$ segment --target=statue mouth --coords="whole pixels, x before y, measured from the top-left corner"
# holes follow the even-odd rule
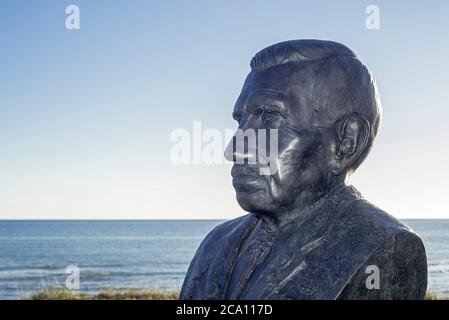
[[[255,165],[234,164],[231,171],[231,175],[233,178],[240,177],[253,177],[255,178],[260,176],[260,174],[259,167]]]
[[[232,182],[234,189],[238,192],[251,193],[255,192],[259,190],[265,189],[266,185],[263,176],[260,175],[259,171],[259,167],[254,165],[237,165],[237,164],[232,167],[231,175],[233,178]]]
[[[250,194],[254,193],[258,191],[264,190],[264,186],[262,184],[260,179],[254,178],[235,178],[232,183],[234,188],[237,193],[241,193]]]

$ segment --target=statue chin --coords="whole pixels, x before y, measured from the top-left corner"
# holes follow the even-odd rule
[[[259,212],[266,212],[272,205],[271,201],[269,196],[265,190],[256,190],[258,191],[246,192],[236,192],[236,198],[239,205],[243,210],[249,212],[257,214]]]

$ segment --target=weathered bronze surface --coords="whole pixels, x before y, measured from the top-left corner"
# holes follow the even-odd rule
[[[233,182],[238,203],[248,214],[220,225],[210,232],[200,245],[191,263],[181,291],[180,299],[423,299],[427,284],[427,269],[425,249],[421,240],[410,228],[365,200],[355,188],[346,181],[368,155],[378,130],[381,112],[379,95],[373,76],[352,51],[339,43],[315,40],[296,40],[279,43],[261,50],[251,61],[251,71],[246,79],[233,111],[240,130],[277,130],[277,153],[266,162],[262,162],[256,146],[252,146],[245,140],[233,138],[225,156],[235,162],[232,171]],[[272,174],[261,174],[261,167],[269,168]]]

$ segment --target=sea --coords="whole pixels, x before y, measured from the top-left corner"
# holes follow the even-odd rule
[[[139,288],[154,288],[160,290],[179,290],[181,286],[190,261],[202,239],[217,225],[223,222],[219,220],[183,220],[107,221],[10,221],[0,220],[0,299],[23,299],[44,288],[66,286],[76,289],[79,282],[79,291],[90,294],[106,289]],[[438,295],[449,296],[449,220],[403,220],[422,237],[427,251],[429,276],[428,290]]]

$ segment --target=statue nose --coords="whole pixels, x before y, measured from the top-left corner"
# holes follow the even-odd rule
[[[226,148],[224,154],[226,160],[241,164],[246,163],[255,163],[257,160],[257,147],[252,143],[248,143],[247,139],[237,139],[236,135],[234,135],[229,143]]]

